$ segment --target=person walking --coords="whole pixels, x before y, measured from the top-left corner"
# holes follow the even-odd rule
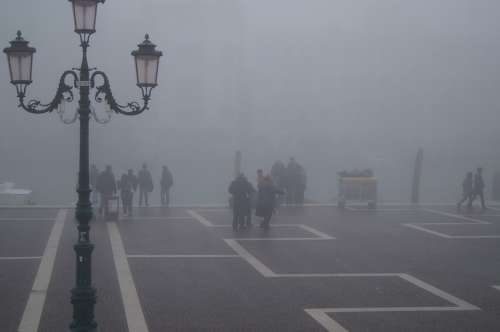
[[[233,231],[238,231],[238,229],[243,229],[250,220],[248,219],[248,215],[250,208],[250,201],[252,193],[255,191],[250,183],[242,173],[236,179],[232,181],[227,191],[232,195],[233,200],[233,221],[232,223]]]
[[[149,206],[148,197],[148,196],[153,190],[153,183],[151,174],[148,169],[146,163],[144,163],[141,170],[140,170],[138,174],[139,196],[139,206],[142,206],[143,201],[143,199],[147,208]]]
[[[170,189],[173,185],[173,177],[170,171],[167,166],[163,166],[162,169],[162,173],[160,181],[161,195],[161,204],[168,207],[168,206],[170,202]]]
[[[122,201],[123,211],[124,215],[132,216],[133,193],[137,190],[137,177],[133,174],[133,170],[129,168],[128,173],[122,175],[120,182],[120,189],[121,193],[120,194]]]
[[[278,160],[273,165],[271,169],[271,177],[273,181],[277,188],[281,190],[285,190],[286,188],[286,167],[282,161]],[[283,203],[283,196],[279,196],[277,202],[277,207]]]
[[[307,186],[307,175],[305,169],[299,163],[298,168],[297,180],[296,193],[296,200],[295,204],[303,205],[305,200],[305,193]]]
[[[481,206],[484,211],[486,209],[484,197],[484,188],[485,186],[484,181],[482,175],[482,168],[477,168],[476,174],[474,176],[474,192],[472,200],[472,202],[477,198],[475,197],[479,196],[481,202]]]
[[[97,183],[97,189],[100,194],[100,200],[99,213],[102,217],[103,213],[106,218],[108,216],[109,208],[109,200],[112,196],[116,194],[117,191],[115,177],[113,173],[110,165],[107,165],[105,170],[99,175]]]
[[[257,172],[257,179],[256,177],[257,185],[259,185],[263,180],[264,176],[263,171],[262,169],[258,169]]]
[[[473,173],[471,172],[467,172],[465,179],[463,180],[462,187],[462,192],[463,196],[461,200],[457,203],[457,207],[458,211],[460,209],[462,204],[467,200],[468,200],[468,208],[472,208],[473,190]]]
[[[98,202],[98,198],[99,194],[97,190],[97,183],[99,176],[99,171],[96,165],[92,163],[90,171],[90,185],[92,190],[91,197],[91,201],[95,206]]]
[[[268,229],[270,224],[270,221],[275,209],[276,199],[276,194],[284,194],[284,191],[277,188],[274,184],[270,176],[266,175],[258,186],[258,198],[256,212],[256,216],[263,218],[263,219],[260,225],[261,228]]]

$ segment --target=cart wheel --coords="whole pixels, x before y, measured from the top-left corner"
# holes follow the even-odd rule
[[[344,201],[338,201],[338,208],[343,209],[345,208],[346,204],[346,202]]]

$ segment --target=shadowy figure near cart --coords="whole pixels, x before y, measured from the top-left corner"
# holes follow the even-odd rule
[[[263,218],[260,227],[265,229],[269,228],[271,218],[275,210],[276,206],[277,195],[283,195],[284,191],[276,187],[273,182],[270,175],[266,175],[263,179],[258,185],[256,216]]]

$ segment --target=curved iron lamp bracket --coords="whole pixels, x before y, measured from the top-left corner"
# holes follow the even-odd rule
[[[114,112],[126,115],[136,115],[141,113],[147,109],[149,109],[149,102],[152,88],[141,88],[143,103],[142,107],[137,101],[130,102],[125,105],[120,105],[115,99],[112,93],[107,75],[101,71],[97,71],[92,74],[90,80],[90,84],[91,88],[95,88],[97,90],[95,94],[95,101],[99,103],[105,101],[108,105]],[[102,85],[96,86],[95,79],[98,75],[101,77],[103,82]]]
[[[73,70],[68,70],[63,73],[60,78],[59,85],[55,96],[51,102],[47,104],[44,104],[38,100],[32,99],[25,103],[24,100],[26,96],[26,91],[27,85],[17,87],[17,94],[19,101],[19,107],[22,107],[25,111],[36,114],[40,114],[50,112],[58,108],[58,107],[62,101],[70,102],[74,100],[73,90],[76,86],[78,78],[77,74]],[[73,79],[71,86],[66,83],[66,78],[71,75]]]

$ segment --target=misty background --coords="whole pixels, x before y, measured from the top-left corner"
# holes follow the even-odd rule
[[[336,171],[355,168],[372,168],[379,180],[379,196],[382,201],[409,201],[414,159],[419,146],[425,150],[420,200],[446,202],[458,200],[464,172],[483,166],[488,196],[494,171],[499,170],[500,68],[500,2],[495,0],[359,0],[109,0],[98,7],[97,32],[91,40],[89,63],[108,73],[115,96],[120,103],[140,99],[131,52],[147,33],[164,54],[160,61],[159,86],[153,90],[151,109],[134,118],[116,114],[106,126],[91,122],[91,159],[101,170],[110,163],[117,178],[130,167],[137,171],[144,161],[148,163],[156,182],[153,202],[159,202],[158,185],[162,164],[168,165],[174,176],[172,204],[227,203],[227,187],[232,177],[234,153],[239,148],[243,155],[243,170],[253,182],[257,167],[268,171],[276,159],[287,161],[293,155],[308,173],[307,199],[319,202],[332,202],[336,195]],[[0,98],[2,102],[0,126],[0,182],[9,181],[34,190],[37,204],[69,203],[76,200],[75,189],[78,151],[78,123],[63,125],[56,114],[33,115],[17,108],[15,89],[9,82],[6,56],[0,63]],[[3,0],[0,15],[0,36],[5,48],[19,28],[36,49],[32,82],[27,95],[49,103],[55,92],[60,75],[64,70],[79,66],[81,59],[77,36],[73,31],[71,4],[67,1]],[[75,103],[66,107],[69,112],[77,108]],[[101,112],[104,106],[94,103]]]

